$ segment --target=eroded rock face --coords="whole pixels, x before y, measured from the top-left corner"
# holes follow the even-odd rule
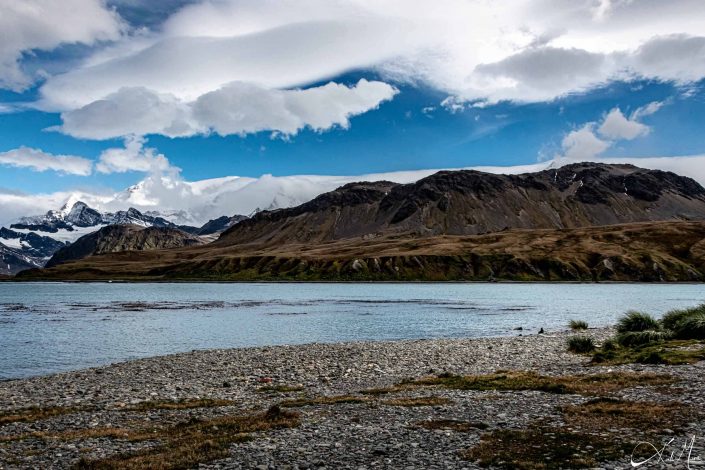
[[[384,234],[404,234],[418,236],[482,234],[510,229],[555,229],[665,220],[705,220],[705,189],[692,179],[661,171],[644,170],[630,165],[610,165],[591,163],[579,163],[536,173],[517,175],[500,175],[471,171],[443,171],[411,184],[403,185],[387,182],[349,184],[295,208],[263,212],[225,232],[221,238],[221,244],[317,242]]]
[[[134,225],[112,225],[79,238],[76,242],[57,251],[45,266],[51,267],[65,262],[84,258],[88,256],[126,251],[145,251],[198,245],[204,242],[197,237],[177,229],[160,227],[145,227]]]

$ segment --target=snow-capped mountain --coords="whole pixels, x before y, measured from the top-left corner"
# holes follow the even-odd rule
[[[145,227],[155,227],[172,228],[196,235],[206,234],[215,236],[233,224],[243,219],[242,216],[223,217],[207,222],[203,227],[179,224],[172,222],[193,220],[186,211],[170,211],[163,214],[158,211],[142,212],[134,208],[113,212],[100,212],[90,207],[86,203],[71,198],[58,210],[51,210],[42,215],[21,217],[8,228],[0,227],[0,274],[15,274],[21,270],[44,266],[56,251],[74,242],[79,238],[109,225],[135,225]]]

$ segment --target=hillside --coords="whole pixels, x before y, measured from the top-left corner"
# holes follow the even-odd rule
[[[302,280],[353,281],[378,280],[475,281],[504,280],[543,281],[705,281],[705,222],[654,222],[573,229],[515,230],[485,235],[414,238],[383,237],[373,240],[345,240],[316,244],[304,244],[265,248],[250,246],[215,247],[211,244],[189,248],[143,252],[124,252],[96,256],[46,269],[24,271],[17,276],[21,280],[41,279],[206,280]]]
[[[47,263],[45,267],[52,267],[65,262],[82,259],[89,256],[126,251],[144,251],[183,247],[198,245],[203,243],[202,239],[177,229],[165,227],[145,227],[132,224],[126,225],[110,225],[80,238],[75,242],[58,250]]]

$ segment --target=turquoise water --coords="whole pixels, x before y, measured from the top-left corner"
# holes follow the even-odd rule
[[[443,283],[355,284],[180,283],[176,284],[68,283],[0,283],[0,379],[16,378],[76,369],[131,359],[200,349],[342,341],[461,337],[481,337],[536,333],[542,327],[548,330],[563,329],[570,319],[585,319],[593,326],[610,325],[621,314],[630,309],[640,309],[659,315],[670,309],[705,302],[705,286],[693,284],[468,284]]]

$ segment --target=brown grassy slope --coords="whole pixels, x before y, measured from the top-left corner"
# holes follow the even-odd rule
[[[521,280],[533,281],[554,280],[583,281],[607,280],[622,281],[705,281],[705,222],[648,222],[574,229],[514,230],[482,235],[413,238],[409,236],[369,238],[360,237],[317,244],[284,244],[270,247],[254,244],[228,246],[217,243],[203,246],[146,252],[125,252],[95,256],[43,270],[34,270],[19,274],[18,279],[120,279],[167,280],[171,279],[214,280]]]

